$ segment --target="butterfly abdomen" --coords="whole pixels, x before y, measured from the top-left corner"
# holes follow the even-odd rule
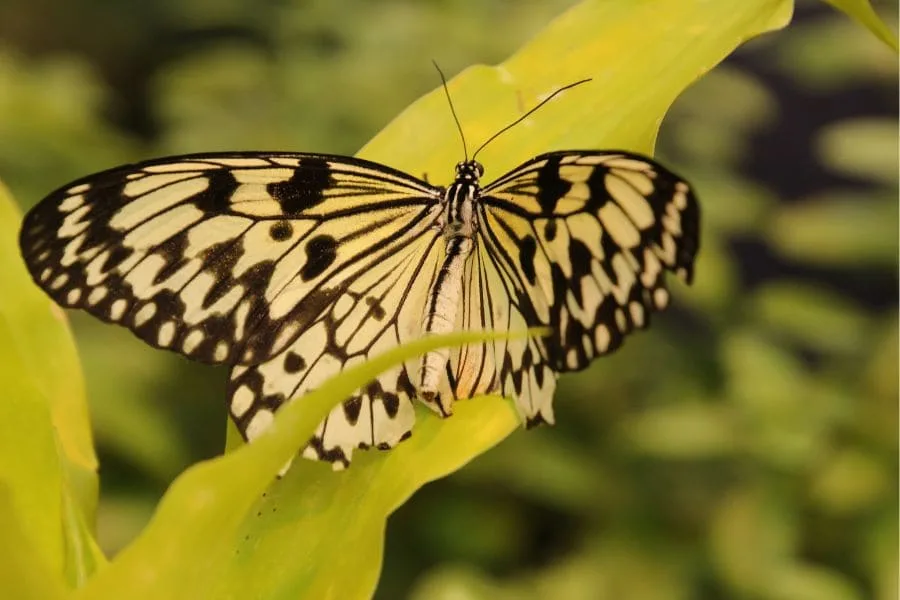
[[[444,334],[454,331],[462,298],[463,280],[465,266],[471,255],[475,244],[474,238],[477,228],[475,205],[479,192],[478,178],[480,174],[480,166],[475,163],[461,163],[457,168],[457,178],[446,191],[444,199],[444,219],[442,232],[446,242],[446,250],[442,265],[428,293],[423,328],[424,334]],[[418,392],[423,401],[444,416],[452,414],[452,398],[446,393],[442,398],[437,391],[446,372],[450,356],[449,348],[427,353],[422,359]]]

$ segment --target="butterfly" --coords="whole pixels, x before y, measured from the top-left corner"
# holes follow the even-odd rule
[[[543,153],[482,187],[483,166],[473,156],[457,164],[452,184],[440,187],[387,166],[358,158],[314,153],[262,152],[194,154],[127,165],[82,178],[51,193],[25,216],[20,234],[21,253],[35,282],[62,306],[83,309],[103,320],[125,326],[147,343],[206,363],[230,365],[228,412],[249,442],[268,429],[279,407],[359,362],[421,336],[456,331],[518,331],[541,326],[547,335],[486,341],[451,350],[434,351],[383,373],[330,412],[301,454],[345,468],[355,448],[390,449],[409,436],[415,420],[414,399],[443,416],[451,415],[454,401],[488,393],[511,397],[527,426],[554,421],[552,399],[558,374],[583,369],[595,358],[618,349],[627,333],[648,326],[651,314],[668,306],[667,271],[690,283],[699,242],[699,206],[690,185],[649,158],[626,151],[567,150]]]

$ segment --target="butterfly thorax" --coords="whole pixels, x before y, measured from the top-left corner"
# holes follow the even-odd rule
[[[475,245],[474,239],[478,228],[476,206],[480,192],[479,179],[483,173],[483,168],[477,161],[467,161],[457,164],[455,181],[447,188],[444,197],[444,214],[442,230],[446,243],[445,255],[441,266],[429,290],[424,317],[424,334],[450,333],[454,328],[461,299],[465,264]],[[428,353],[422,360],[418,390],[422,400],[444,415],[451,414],[451,398],[438,396],[438,389],[449,359],[449,349]]]
[[[475,161],[459,162],[456,167],[456,177],[453,183],[446,190],[444,196],[443,234],[448,243],[448,252],[452,239],[459,237],[472,238],[477,230],[477,221],[475,207],[480,191],[479,180],[483,172],[483,167]]]

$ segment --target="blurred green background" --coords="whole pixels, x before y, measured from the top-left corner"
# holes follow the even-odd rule
[[[821,3],[801,2],[790,29],[754,40],[681,96],[661,128],[660,159],[699,189],[703,212],[703,244],[694,288],[675,288],[676,305],[646,333],[635,336],[616,354],[561,380],[556,405],[558,426],[515,434],[454,476],[427,486],[390,519],[379,598],[654,598],[891,599],[897,597],[898,349],[898,125],[897,56],[867,32]],[[361,2],[62,0],[4,0],[0,5],[0,175],[26,210],[59,184],[120,163],[181,152],[268,149],[353,153],[407,104],[436,85],[432,56],[450,75],[473,63],[498,63],[573,1],[489,0],[478,5],[454,0]],[[100,542],[112,555],[140,530],[168,483],[189,464],[222,451],[225,372],[147,348],[124,330],[71,314],[86,375],[101,466]],[[874,3],[889,24],[897,21],[897,2]]]

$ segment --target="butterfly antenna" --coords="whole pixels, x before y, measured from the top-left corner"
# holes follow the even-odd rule
[[[477,149],[473,155],[472,160],[475,160],[478,153],[499,136],[521,122],[535,112],[562,92],[588,82],[592,80],[588,78],[567,85],[556,90],[550,95],[513,122],[500,130],[492,136]]]
[[[441,79],[443,88],[454,120],[460,134],[464,150],[465,161],[468,162],[467,146],[462,127],[455,111],[444,74],[436,62],[433,59],[432,62],[438,72]]]

